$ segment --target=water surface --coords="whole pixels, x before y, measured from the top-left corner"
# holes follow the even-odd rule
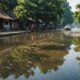
[[[0,37],[0,80],[80,80],[80,37],[71,37],[64,34],[64,32],[60,31],[50,31],[52,32],[36,33],[30,33],[18,35],[14,36]]]

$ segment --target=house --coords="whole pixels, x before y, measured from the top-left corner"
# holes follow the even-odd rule
[[[10,31],[14,26],[14,19],[1,10],[0,11],[0,31]]]
[[[9,11],[7,12],[8,16],[9,16],[15,20],[11,21],[12,25],[11,30],[20,30],[20,26],[21,26],[19,18],[18,20],[16,16],[13,12]]]

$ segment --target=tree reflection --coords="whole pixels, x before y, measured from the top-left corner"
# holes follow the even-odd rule
[[[65,60],[64,61],[64,56],[66,56],[68,52],[67,50],[69,47],[71,43],[69,39],[68,41],[67,39],[68,38],[63,35],[65,34],[57,33],[58,34],[54,33],[54,35],[51,31],[50,33],[40,33],[26,34],[27,35],[23,37],[22,35],[20,36],[10,38],[9,41],[5,39],[1,41],[3,42],[0,46],[0,48],[3,44],[4,43],[5,48],[12,47],[8,49],[5,51],[4,49],[3,53],[0,54],[0,77],[5,78],[6,78],[11,75],[15,75],[15,78],[17,78],[22,75],[25,75],[26,78],[29,78],[32,74],[32,76],[35,75],[35,71],[36,67],[40,67],[39,68],[41,71],[41,73],[45,74],[51,71],[52,70],[56,71],[60,69],[58,68],[63,64]],[[5,44],[6,43],[8,44]]]
[[[77,52],[80,52],[80,37],[76,37],[78,38],[73,39],[73,43],[75,44],[75,48],[73,49]],[[79,56],[77,57],[75,58],[80,61],[80,56]]]
[[[75,58],[78,60],[80,60],[80,57]]]
[[[6,54],[4,53],[5,54],[3,57],[3,53],[1,56],[0,54],[0,76],[3,78],[5,78],[9,76],[10,75],[15,75],[16,79],[17,78],[21,75],[24,74],[26,78],[27,77],[28,78],[29,76],[34,75],[34,71],[37,66],[40,68],[41,72],[45,74],[51,70],[55,70],[55,71],[59,69],[59,65],[60,66],[62,65],[64,61],[64,57],[67,53],[67,51],[63,50],[57,50],[59,51],[52,50],[48,51],[42,50],[41,52],[41,49],[36,47],[32,48],[34,47],[23,46],[19,46],[15,48],[13,48],[11,49],[6,52]]]
[[[75,46],[75,51],[80,51],[80,38],[75,38],[74,40],[73,38],[73,43],[74,43],[76,47]]]

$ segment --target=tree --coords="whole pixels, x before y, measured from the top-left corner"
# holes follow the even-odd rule
[[[22,19],[22,20],[26,18],[27,11],[25,7],[26,5],[25,0],[17,0],[17,4],[18,4],[14,9],[14,14],[18,17],[16,18]]]
[[[36,23],[39,23],[41,21],[45,23],[45,26],[48,22],[53,21],[51,22],[56,22],[60,16],[61,17],[62,17],[63,11],[62,5],[64,2],[64,0],[46,0],[48,1],[44,0],[17,0],[18,6],[16,6],[16,9],[15,7],[14,12],[19,19],[23,19],[32,18],[33,21],[34,19]]]
[[[61,22],[62,25],[67,25],[65,24],[73,23],[74,19],[73,18],[73,12],[71,12],[71,7],[70,7],[68,2],[65,2],[63,6],[64,10],[64,12]]]
[[[6,12],[11,10],[12,12],[13,9],[17,4],[16,0],[0,0],[0,6],[2,10]]]
[[[79,3],[76,7],[76,10],[77,8],[80,12],[80,5]]]
[[[77,11],[75,11],[75,15],[74,13],[75,16],[75,18],[80,24],[80,5],[79,3],[76,7]]]

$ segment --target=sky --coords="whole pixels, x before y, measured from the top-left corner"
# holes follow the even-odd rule
[[[76,10],[75,6],[78,4],[80,4],[80,0],[66,0],[70,3],[68,4],[73,8],[71,9],[74,13]]]

